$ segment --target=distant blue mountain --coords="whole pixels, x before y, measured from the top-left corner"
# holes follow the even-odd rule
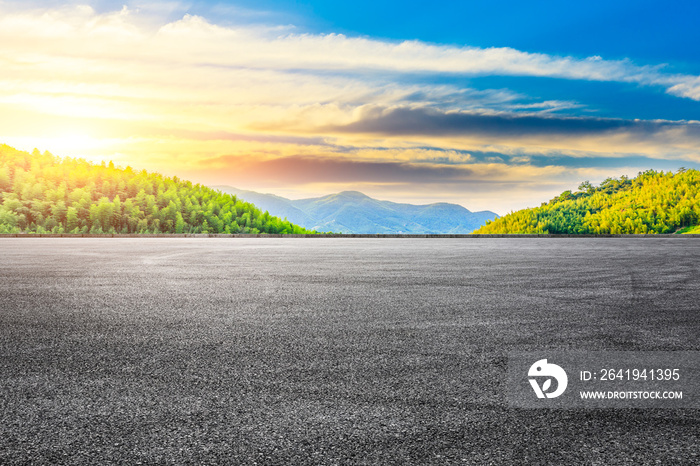
[[[446,203],[438,203],[426,205],[415,205],[376,200],[356,191],[347,191],[316,198],[293,200],[274,195],[242,190],[229,186],[212,186],[212,188],[234,195],[275,216],[286,218],[291,222],[307,228],[323,232],[367,234],[464,234],[472,232],[489,220],[496,219],[498,215],[490,211],[472,212],[459,205]]]

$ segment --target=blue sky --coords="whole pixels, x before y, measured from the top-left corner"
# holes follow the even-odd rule
[[[191,9],[208,15],[214,5],[234,5],[254,11],[268,12],[271,18],[279,22],[289,22],[312,32],[321,33],[336,32],[397,40],[417,40],[446,44],[486,47],[510,47],[531,52],[581,56],[602,55],[609,60],[626,58],[654,63],[665,62],[694,67],[697,73],[700,55],[697,45],[700,39],[697,22],[700,6],[696,1],[674,1],[664,2],[645,0],[628,1],[590,0],[583,2],[551,1],[503,1],[459,0],[426,2],[413,0],[399,1],[358,0],[354,1],[324,1],[245,0],[230,2],[193,2]]]
[[[528,52],[580,57],[600,56],[608,60],[629,60],[639,65],[662,66],[668,72],[700,74],[700,3],[696,1],[657,2],[648,0],[626,1],[594,0],[582,2],[556,1],[508,1],[454,0],[429,2],[412,0],[402,1],[357,0],[353,1],[323,1],[244,0],[231,2],[193,2],[190,10],[207,15],[217,14],[216,6],[229,5],[260,12],[259,16],[251,15],[251,21],[288,23],[313,33],[338,33],[399,41],[414,40],[459,46],[490,47],[507,47]],[[427,79],[451,81],[478,88],[504,87],[540,98],[557,100],[574,99],[590,107],[568,113],[587,114],[624,118],[699,119],[700,107],[696,102],[669,96],[663,89],[594,82],[567,82],[495,76],[472,78],[430,75]],[[220,21],[238,21],[236,14],[220,16]]]
[[[590,0],[585,2],[537,1],[528,2],[512,1],[455,0],[426,2],[413,0],[400,1],[323,1],[244,0],[224,2],[209,1],[190,2],[188,10],[205,15],[222,12],[220,5],[249,9],[250,19],[265,22],[289,23],[314,33],[339,33],[397,40],[417,40],[446,44],[486,47],[510,47],[531,52],[580,56],[601,55],[608,59],[629,59],[656,64],[669,63],[687,71],[700,71],[700,51],[695,45],[700,39],[697,24],[700,4],[691,0],[663,2],[644,0],[630,1]],[[224,20],[235,21],[235,13],[228,18],[222,15]]]
[[[0,102],[0,140],[30,151],[33,145],[62,155],[76,155],[160,171],[209,184],[225,184],[297,198],[353,189],[384,199],[422,203],[442,201],[459,203],[472,210],[489,209],[500,213],[540,203],[588,179],[595,183],[609,176],[634,175],[640,170],[700,167],[700,27],[700,2],[606,1],[569,2],[403,1],[283,1],[279,0],[74,2],[35,1],[0,3],[0,59],[5,63]]]

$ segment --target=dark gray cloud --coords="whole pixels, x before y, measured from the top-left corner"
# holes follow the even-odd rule
[[[316,183],[364,183],[406,185],[457,184],[499,184],[512,186],[527,182],[529,175],[525,174],[523,179],[508,177],[507,173],[518,173],[519,167],[528,166],[533,168],[564,167],[571,169],[603,167],[614,169],[634,166],[647,169],[677,170],[680,166],[695,167],[696,164],[674,160],[661,160],[640,156],[620,158],[597,157],[541,156],[532,156],[521,159],[513,156],[488,152],[473,152],[470,162],[466,164],[456,164],[451,161],[442,162],[439,158],[427,163],[392,162],[342,159],[317,156],[290,156],[264,160],[251,156],[225,155],[200,161],[201,169],[194,171],[219,178],[230,184],[255,182],[265,184],[290,185]],[[471,163],[494,163],[499,165],[488,167],[470,167]]]
[[[222,156],[201,161],[203,167],[214,167],[232,177],[242,177],[268,182],[282,182],[286,184],[299,184],[323,182],[332,183],[370,182],[375,183],[418,183],[471,180],[478,181],[472,169],[463,166],[416,164],[401,162],[378,162],[303,156],[293,156],[264,160],[259,160],[243,156]]]
[[[166,130],[158,128],[152,128],[150,134],[155,135],[174,134],[178,137],[186,139],[203,141],[218,140],[231,141],[235,142],[238,141],[270,143],[283,143],[303,145],[310,145],[327,146],[331,145],[323,137],[306,137],[282,135],[254,134],[247,134],[224,131],[200,131],[185,129],[180,129]]]
[[[681,128],[689,136],[700,140],[700,125],[683,122],[614,119],[583,117],[569,117],[542,115],[483,114],[456,112],[445,112],[430,108],[398,108],[383,111],[377,110],[367,113],[359,121],[346,125],[323,128],[327,131],[347,133],[363,133],[389,135],[421,135],[436,136],[477,135],[495,137],[556,136],[574,136],[601,135],[615,133],[627,133],[640,137],[652,137],[665,130],[673,128]]]

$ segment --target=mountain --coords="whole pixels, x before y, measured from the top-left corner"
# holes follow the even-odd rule
[[[0,151],[0,233],[30,232],[35,233],[233,233],[305,234],[313,232],[263,212],[254,206],[237,198],[197,184],[144,171],[137,172],[129,168],[116,168],[112,163],[96,165],[81,159],[59,158],[47,152],[42,154],[35,150],[31,155],[2,144]]]
[[[339,233],[374,234],[457,234],[468,233],[498,216],[491,211],[471,212],[462,206],[446,203],[440,203],[425,205],[416,205],[377,200],[355,191],[347,191],[316,198],[293,200],[274,195],[242,190],[229,186],[212,186],[217,190],[234,195],[254,204],[273,215],[286,218],[291,222],[318,231],[330,231]]]
[[[634,178],[608,178],[597,187],[587,182],[582,183],[576,192],[567,191],[538,207],[517,211],[488,223],[474,233],[495,234],[509,233],[520,234],[546,233],[555,234],[624,234],[685,233],[700,233],[700,175],[700,171],[680,169],[677,173],[649,170],[640,173]]]

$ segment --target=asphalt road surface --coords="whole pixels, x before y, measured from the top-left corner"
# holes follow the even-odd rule
[[[514,409],[508,407],[504,390],[508,352],[548,349],[615,350],[700,350],[700,241],[687,239],[609,238],[551,239],[206,239],[0,238],[0,464],[700,464],[700,410],[601,409],[597,410]]]

